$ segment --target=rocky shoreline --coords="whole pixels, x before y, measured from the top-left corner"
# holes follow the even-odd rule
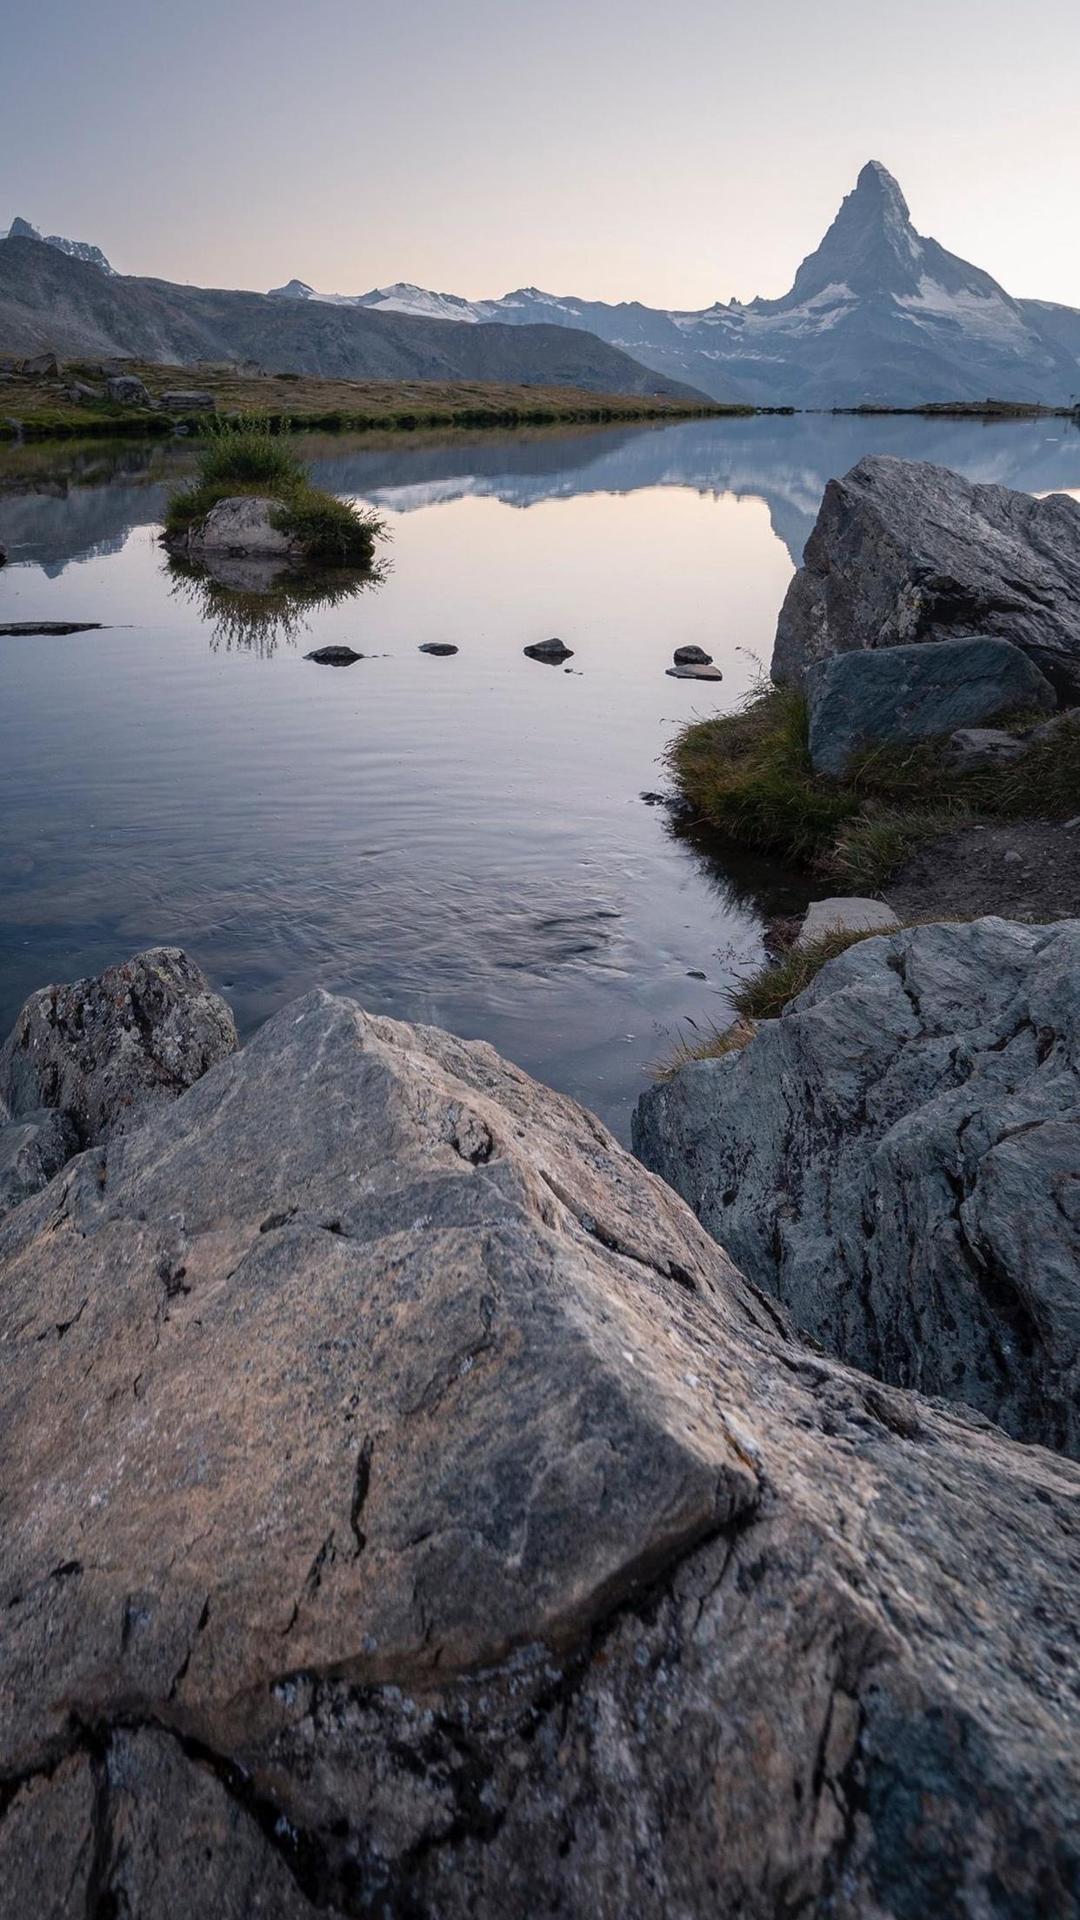
[[[781,1307],[740,1274],[685,1206],[582,1111],[477,1044],[366,1015],[352,1003],[315,993],[278,1015],[236,1053],[227,1011],[182,956],[159,951],[80,988],[35,997],[4,1053],[4,1100],[21,1105],[52,1089],[85,1148],[0,1223],[6,1518],[1,1852],[10,1911],[259,1914],[686,1914],[1071,1912],[1080,1880],[1075,1690],[1078,1468],[1041,1447],[1018,1445],[976,1412],[885,1385],[801,1343]],[[98,1008],[88,1037],[72,1011]],[[178,1090],[208,1051],[217,1063]]]
[[[401,1918],[557,1913],[571,1920],[818,1916],[825,1920],[1057,1920],[1080,1907],[1080,1425],[1080,918],[896,926],[875,901],[859,902],[860,937],[738,1048],[685,1067],[639,1101],[633,1158],[587,1112],[477,1043],[368,1014],[350,1000],[314,992],[278,1013],[239,1050],[231,1012],[186,954],[156,948],[101,976],[32,995],[0,1053],[0,1431],[5,1459],[0,1748],[0,1864],[10,1913]]]

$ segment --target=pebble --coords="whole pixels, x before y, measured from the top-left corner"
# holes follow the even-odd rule
[[[337,666],[347,666],[364,658],[363,654],[355,651],[347,646],[327,646],[309,653],[305,658],[316,663]]]
[[[572,656],[573,652],[560,638],[553,638],[526,646],[523,650],[526,656],[548,662],[559,663]]]

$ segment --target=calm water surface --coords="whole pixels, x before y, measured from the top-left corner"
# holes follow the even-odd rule
[[[0,452],[0,620],[103,620],[107,630],[64,638],[0,638],[0,1032],[32,987],[89,972],[152,942],[184,944],[228,996],[245,1031],[312,985],[353,992],[367,1007],[488,1039],[523,1066],[589,1104],[622,1134],[649,1067],[689,1023],[725,1022],[724,987],[760,958],[764,916],[803,904],[802,883],[767,863],[741,860],[705,836],[680,835],[640,794],[666,784],[659,759],[673,730],[692,715],[733,707],[769,658],[777,610],[828,479],[871,450],[929,459],[1031,491],[1080,490],[1080,433],[1062,421],[992,425],[804,416],[585,433],[429,441],[326,438],[305,444],[321,485],[378,507],[391,527],[391,568],[381,586],[273,628],[240,629],[171,576],[157,538],[164,497],[192,459],[184,445],[61,451],[37,446]],[[667,679],[673,647],[703,644],[725,673],[721,686]],[[527,660],[522,647],[556,634],[575,650],[567,672]],[[344,641],[370,657],[343,671],[308,663],[311,648]],[[419,653],[428,640],[458,644],[454,659]]]

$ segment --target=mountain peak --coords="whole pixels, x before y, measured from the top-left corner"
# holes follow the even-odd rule
[[[17,239],[31,239],[61,252],[86,264],[95,266],[107,275],[113,276],[115,271],[100,248],[90,243],[70,240],[60,235],[44,235],[22,216],[15,216],[6,234],[0,234],[0,238]]]
[[[922,270],[924,245],[911,222],[908,206],[897,181],[880,162],[871,160],[861,169],[854,189],[846,195],[820,246],[801,263],[789,295],[781,303],[769,303],[772,308],[807,304],[831,289],[845,288],[851,296],[871,296],[882,293],[904,294],[916,289]]]
[[[853,198],[857,197],[864,203],[875,203],[884,211],[892,211],[905,223],[910,222],[910,210],[897,180],[881,162],[871,159],[861,169],[856,182]]]

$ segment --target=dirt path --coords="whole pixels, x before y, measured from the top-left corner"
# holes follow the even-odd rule
[[[886,899],[903,921],[931,917],[996,915],[1035,923],[1080,916],[1080,817],[1068,823],[1017,822],[966,828],[925,845],[884,891]]]

